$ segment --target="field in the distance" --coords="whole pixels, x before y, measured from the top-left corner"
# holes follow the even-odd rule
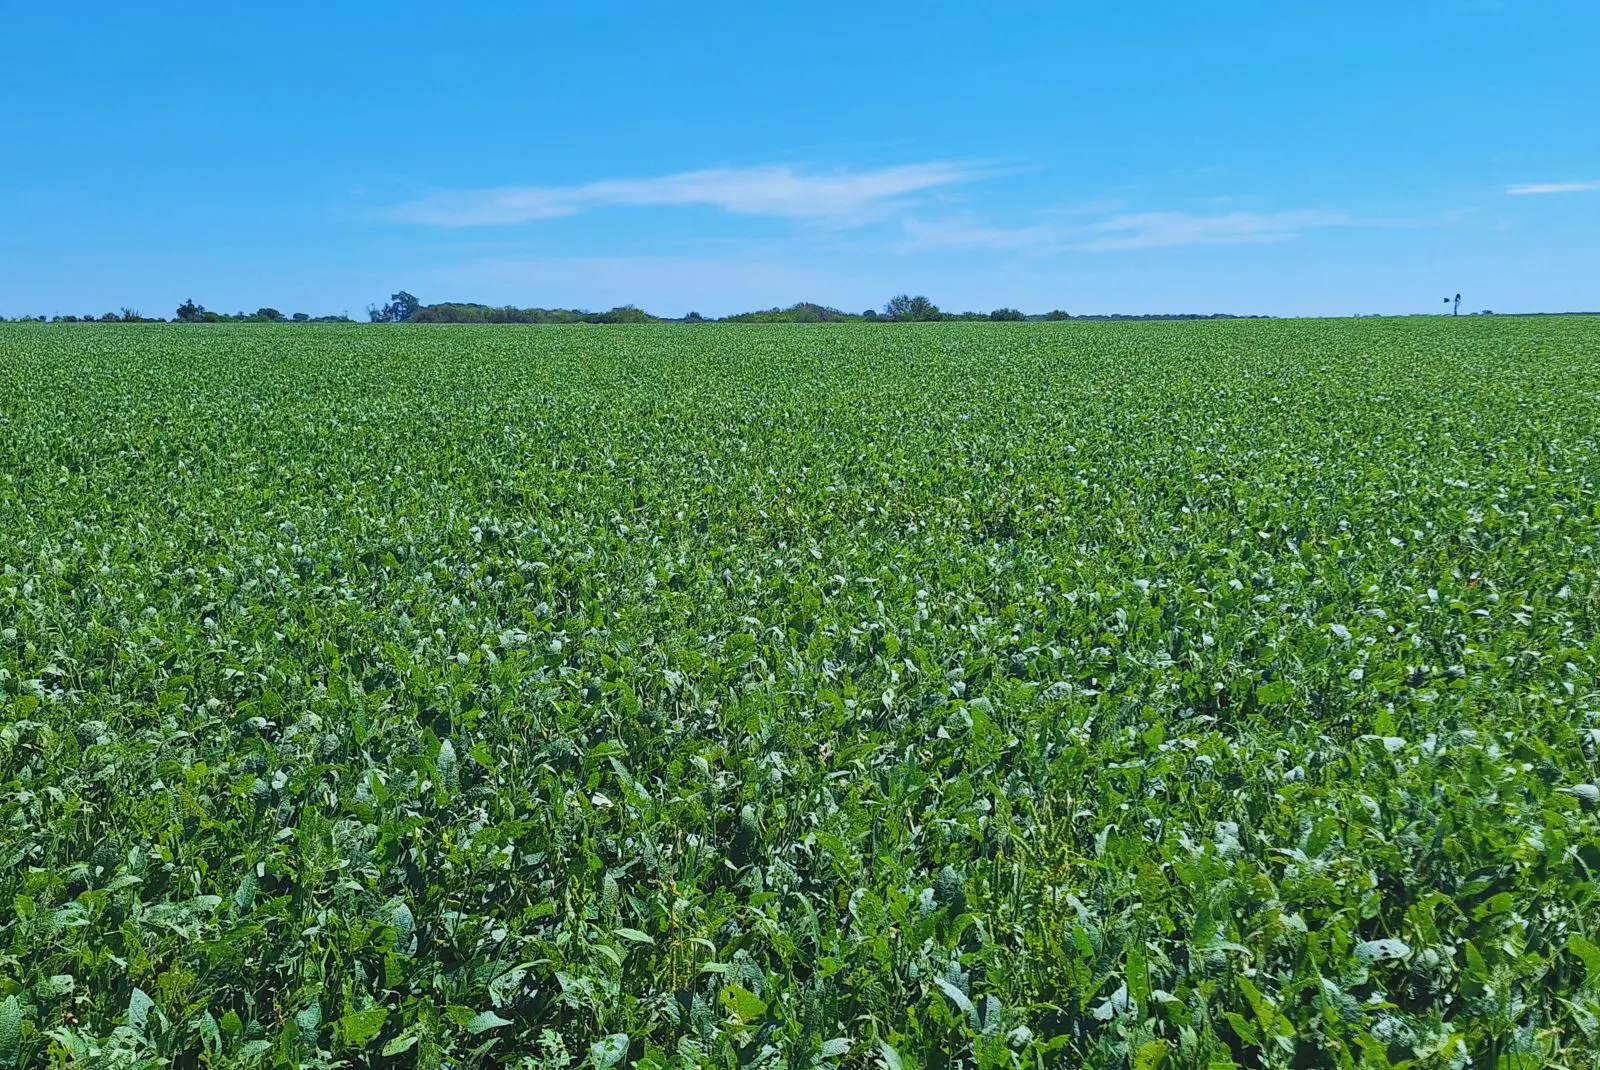
[[[2,327],[0,346],[0,1064],[526,1066],[1346,1066],[1590,1066],[1600,1045],[1599,788],[1600,320],[578,328]]]

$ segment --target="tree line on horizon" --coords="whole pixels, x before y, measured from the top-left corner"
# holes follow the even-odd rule
[[[1225,314],[1117,314],[1073,315],[1059,309],[1031,315],[1007,306],[987,312],[946,312],[925,296],[901,294],[890,299],[882,308],[853,313],[813,302],[709,318],[693,312],[677,318],[655,316],[631,304],[600,312],[577,309],[495,306],[471,302],[443,302],[426,305],[407,291],[399,291],[382,305],[370,305],[366,311],[370,323],[589,324],[707,323],[926,322],[965,321],[1164,320],[1263,319],[1272,317]],[[95,315],[21,316],[18,321],[78,323],[356,323],[348,314],[315,316],[300,312],[288,314],[266,306],[253,312],[219,313],[188,299],[176,309],[173,318],[148,317],[131,308]]]
[[[188,300],[178,308],[172,319],[146,316],[131,308],[123,307],[120,311],[101,314],[38,316],[27,315],[15,317],[13,322],[93,323],[232,323],[243,322],[266,323],[302,323],[357,322],[346,314],[318,316],[314,317],[304,313],[285,314],[275,308],[263,307],[254,312],[240,311],[234,314],[218,313]],[[0,316],[0,322],[9,322],[5,316]]]
[[[369,320],[382,323],[509,323],[532,324],[589,323],[807,323],[830,322],[1047,321],[1078,319],[1116,320],[1127,319],[1221,319],[1269,317],[1242,317],[1229,314],[1174,314],[1074,316],[1060,309],[1041,314],[1027,314],[1015,308],[1003,307],[986,313],[973,311],[956,313],[942,310],[926,296],[901,294],[891,298],[882,308],[853,313],[812,302],[799,302],[793,305],[712,318],[692,311],[679,318],[657,317],[631,304],[600,312],[570,309],[521,308],[454,301],[425,305],[403,290],[384,305],[368,306]]]

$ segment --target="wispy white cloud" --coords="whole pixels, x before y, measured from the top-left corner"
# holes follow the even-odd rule
[[[1028,224],[998,225],[970,215],[930,219],[931,208],[951,187],[1013,172],[983,163],[945,161],[871,169],[806,170],[784,165],[696,170],[650,178],[608,179],[566,186],[526,186],[440,192],[390,209],[392,219],[451,228],[498,227],[572,216],[610,207],[708,207],[736,215],[784,219],[839,228],[889,222],[901,235],[886,246],[879,231],[855,251],[915,253],[945,248],[985,249],[1032,256],[1129,251],[1187,246],[1279,243],[1299,238],[1311,231],[1334,228],[1409,228],[1445,225],[1458,220],[1460,212],[1431,220],[1360,219],[1342,211],[1315,209],[1272,211],[1215,205],[1210,211],[1133,211],[1116,202],[1051,208]],[[1587,183],[1564,186],[1513,187],[1512,192],[1556,192],[1590,187]]]
[[[1091,251],[1121,251],[1173,246],[1212,244],[1251,244],[1279,242],[1299,237],[1307,230],[1351,225],[1352,219],[1345,213],[1315,210],[1266,213],[1241,211],[1209,216],[1176,212],[1126,213],[1085,228],[1095,236],[1080,245]]]
[[[900,222],[905,239],[893,248],[899,252],[914,252],[939,248],[978,248],[1008,251],[1047,251],[1066,247],[1072,229],[1058,225],[1047,224],[1013,227],[986,225],[965,217],[956,219],[928,220],[907,217]]]
[[[1346,213],[1317,210],[1280,212],[1232,212],[1207,215],[1178,212],[1121,213],[1096,222],[1072,226],[1047,224],[1017,227],[986,226],[966,220],[926,221],[909,219],[902,222],[906,238],[901,251],[914,251],[943,247],[961,247],[1042,253],[1082,251],[1087,252],[1129,251],[1173,246],[1271,243],[1294,239],[1313,229],[1357,225]]]
[[[1591,192],[1600,191],[1600,181],[1511,185],[1505,191],[1511,195],[1523,196]]]
[[[972,164],[937,162],[867,170],[807,173],[788,166],[712,169],[641,179],[612,179],[567,186],[525,186],[438,193],[392,209],[392,217],[408,222],[454,227],[511,225],[569,216],[609,206],[709,206],[735,214],[847,225],[880,219],[907,204],[915,195],[996,174],[994,169]]]

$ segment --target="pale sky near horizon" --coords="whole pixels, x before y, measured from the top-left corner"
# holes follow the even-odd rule
[[[403,287],[424,299],[599,308],[630,302],[663,315],[720,314],[810,300],[858,311],[909,290],[953,310],[1319,314],[1440,312],[1444,295],[1462,292],[1467,311],[1600,310],[1600,63],[1600,5],[1588,0],[1349,0],[1344,4],[910,3],[786,5],[287,3],[249,13],[184,1],[150,9],[95,1],[77,5],[17,5],[0,36],[0,315],[102,313],[125,305],[166,317],[186,297],[215,309],[354,314]]]

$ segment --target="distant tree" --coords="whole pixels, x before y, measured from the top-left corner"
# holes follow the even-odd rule
[[[684,322],[689,323],[701,323],[706,322],[705,318],[696,311],[690,311],[684,318]]]
[[[924,296],[912,296],[901,294],[892,298],[885,304],[884,315],[888,318],[899,321],[929,321],[941,318],[940,311],[936,305]]]
[[[203,306],[196,304],[191,297],[176,309],[176,316],[179,321],[186,322],[196,322],[201,321],[206,312]]]
[[[1062,310],[1057,309],[1045,314],[1043,318],[1048,321],[1061,321],[1071,319],[1070,314]]]
[[[405,291],[401,291],[391,296],[390,302],[380,308],[369,306],[368,313],[373,322],[381,322],[396,323],[405,322],[415,317],[421,306],[420,301],[413,295]]]
[[[659,322],[658,318],[635,306],[630,304],[616,307],[606,313],[597,314],[591,322],[604,323],[648,323]]]
[[[1026,318],[1025,314],[1018,310],[1013,308],[1000,308],[993,311],[989,314],[989,319],[995,321],[1024,321]]]
[[[749,323],[809,323],[850,321],[859,318],[836,308],[812,302],[800,302],[787,307],[733,314],[725,318],[724,322]]]
[[[291,318],[293,322],[300,323],[308,322],[310,319],[309,315],[303,312],[295,312]]]
[[[824,322],[843,319],[847,316],[839,310],[812,302],[799,302],[782,311],[781,317],[796,322]]]
[[[879,318],[878,310],[869,308],[863,311],[861,315],[864,320],[875,320]]]
[[[283,313],[276,309],[268,307],[263,307],[247,318],[255,321],[274,322],[283,322],[286,318]]]

